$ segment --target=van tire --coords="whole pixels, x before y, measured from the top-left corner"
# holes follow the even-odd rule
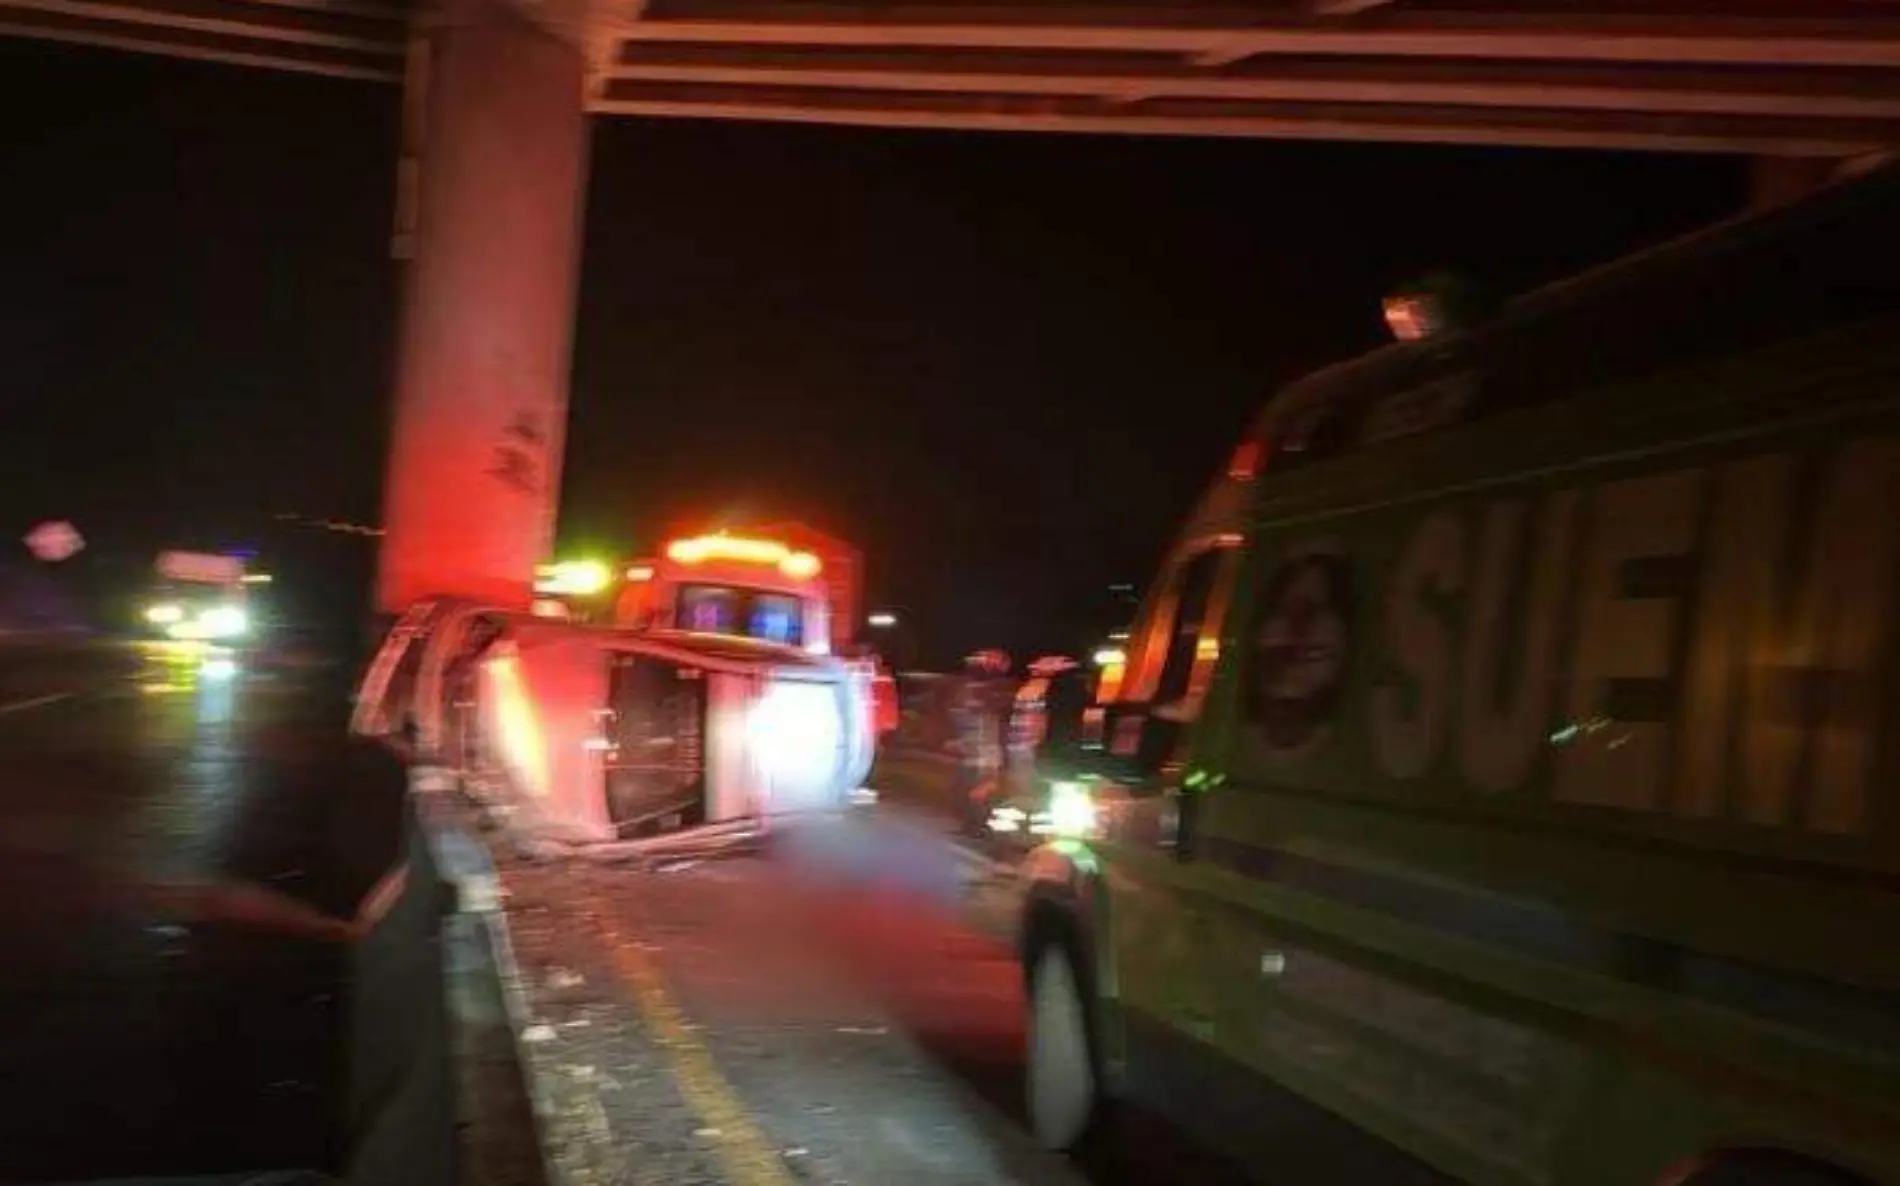
[[[1103,1107],[1103,1095],[1090,1022],[1091,1010],[1068,945],[1055,940],[1042,945],[1030,972],[1025,1095],[1032,1134],[1045,1148],[1070,1152],[1083,1146],[1098,1129]]]

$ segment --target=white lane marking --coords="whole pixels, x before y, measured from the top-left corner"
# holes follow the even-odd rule
[[[0,706],[0,716],[29,710],[73,698],[77,693],[63,692],[44,695],[6,704]]]

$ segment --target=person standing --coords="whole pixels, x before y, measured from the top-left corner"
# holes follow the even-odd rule
[[[989,811],[999,793],[1008,737],[1007,729],[1014,691],[1009,655],[997,650],[984,650],[967,657],[958,701],[957,776],[954,782],[954,805],[960,825],[967,834],[980,836],[986,833]]]

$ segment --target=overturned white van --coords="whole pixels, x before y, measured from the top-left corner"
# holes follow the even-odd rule
[[[869,771],[874,743],[866,667],[801,649],[748,639],[674,632],[612,630],[440,600],[416,607],[392,629],[359,688],[353,731],[401,743],[420,761],[449,770],[471,793],[503,806],[520,829],[546,841],[583,846],[659,844],[671,838],[763,831],[777,820],[842,809]]]

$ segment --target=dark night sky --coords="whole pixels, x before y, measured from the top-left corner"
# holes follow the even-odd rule
[[[595,128],[563,526],[567,541],[634,546],[683,516],[734,509],[805,518],[865,542],[876,600],[898,605],[937,646],[1081,644],[1064,629],[1100,610],[1108,581],[1139,580],[1252,411],[1278,382],[1381,341],[1377,299],[1390,285],[1447,266],[1508,293],[1735,210],[1743,171],[1730,160],[1345,145],[1021,137],[611,120]],[[0,529],[13,533],[45,515],[69,516],[105,547],[236,538],[277,510],[374,522],[394,334],[395,270],[388,262],[396,93],[379,87],[2,41],[0,71],[16,101],[0,106],[0,409]]]

